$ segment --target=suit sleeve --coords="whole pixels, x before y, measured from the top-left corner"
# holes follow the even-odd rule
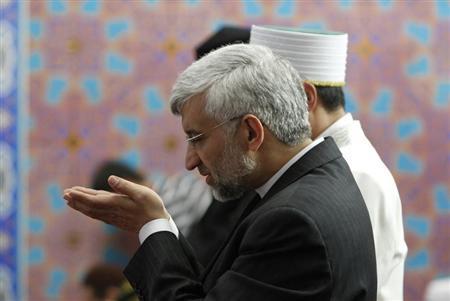
[[[144,287],[138,294],[142,294],[145,300],[279,300],[325,300],[330,298],[332,283],[330,265],[328,261],[326,249],[319,231],[315,225],[308,217],[298,210],[288,207],[272,209],[254,219],[249,217],[238,229],[236,235],[241,237],[241,243],[237,245],[231,266],[220,276],[211,290],[205,293],[199,280],[199,275],[195,271],[195,265],[190,262],[187,255],[177,243],[174,235],[171,240],[167,235],[152,236],[144,243],[131,263],[137,270],[132,278],[139,279],[138,283],[130,279],[133,286]],[[228,253],[221,256],[229,256]]]
[[[202,285],[200,281],[200,276],[202,268],[194,258],[192,250],[181,233],[178,239],[172,232],[158,232],[149,236],[140,247],[124,270],[125,275],[141,300],[151,301],[166,300],[191,300],[202,299],[204,296]]]

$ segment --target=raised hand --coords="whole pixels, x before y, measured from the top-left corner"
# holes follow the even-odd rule
[[[116,226],[124,230],[138,233],[141,227],[148,222],[155,219],[164,218],[169,219],[169,215],[166,210],[160,197],[154,191],[147,187],[126,180],[112,175],[108,180],[115,193],[103,191],[77,186],[64,190],[64,198],[70,207],[90,217]]]

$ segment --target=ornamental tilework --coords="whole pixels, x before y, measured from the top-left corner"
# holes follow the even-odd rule
[[[19,101],[23,93],[19,89],[21,80],[19,76],[20,52],[21,42],[19,38],[22,27],[19,18],[19,4],[15,1],[0,1],[0,52],[1,56],[0,73],[0,185],[0,298],[6,300],[18,300],[24,298],[24,284],[23,255],[24,247],[23,228],[21,223],[24,219],[24,198],[23,191],[25,174],[23,160],[24,152],[22,148],[24,139],[23,134],[23,124],[20,123],[23,117],[25,102]]]
[[[167,102],[175,76],[193,62],[193,48],[214,30],[225,24],[248,26],[252,24],[276,24],[308,29],[334,30],[349,32],[349,47],[346,88],[347,109],[360,119],[367,134],[396,179],[402,197],[405,233],[409,250],[405,275],[405,300],[422,300],[426,285],[433,278],[450,275],[448,231],[450,227],[450,53],[450,6],[447,0],[396,1],[392,0],[362,1],[350,0],[194,1],[190,0],[166,1],[34,0],[28,2],[28,61],[29,101],[29,115],[28,154],[29,176],[27,236],[28,300],[80,300],[79,281],[89,266],[100,260],[123,266],[136,246],[137,238],[86,218],[66,208],[60,191],[75,184],[88,185],[96,164],[105,159],[119,158],[154,175],[168,175],[183,170],[185,146],[179,120],[171,115]],[[17,80],[15,65],[17,59],[14,43],[2,43],[9,59],[4,66],[10,74],[2,85],[0,92],[2,98],[0,130],[2,135],[1,161],[8,162],[2,193],[19,188],[7,180],[18,176],[16,134],[9,129],[17,124],[17,91],[12,88]],[[13,223],[20,218],[19,214],[5,222],[0,214],[2,225],[0,233],[1,254],[0,279],[10,290],[13,301],[20,286],[13,265],[19,244]],[[1,7],[2,13],[2,36],[13,41],[17,40],[17,1],[9,0],[9,6]],[[17,210],[8,196],[2,199],[2,212]]]

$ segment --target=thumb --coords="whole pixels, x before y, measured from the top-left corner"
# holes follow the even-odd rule
[[[136,200],[141,196],[142,196],[142,191],[147,188],[146,187],[132,182],[124,179],[113,175],[108,178],[108,182],[111,188],[117,193],[126,195],[130,197],[131,199]]]
[[[143,185],[140,185],[113,175],[108,178],[108,182],[112,189],[117,193],[128,196],[137,206],[143,210],[140,211],[150,211],[152,219],[160,218],[164,218],[169,219],[170,217],[169,213],[166,210],[163,202],[159,195],[151,189]]]

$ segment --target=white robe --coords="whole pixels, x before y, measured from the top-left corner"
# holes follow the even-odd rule
[[[365,201],[370,217],[374,235],[378,279],[377,300],[403,300],[403,286],[404,264],[407,252],[407,248],[404,236],[402,217],[402,211],[400,197],[393,177],[364,133],[359,121],[353,119],[349,112],[323,132],[319,137],[332,136],[347,162]]]

